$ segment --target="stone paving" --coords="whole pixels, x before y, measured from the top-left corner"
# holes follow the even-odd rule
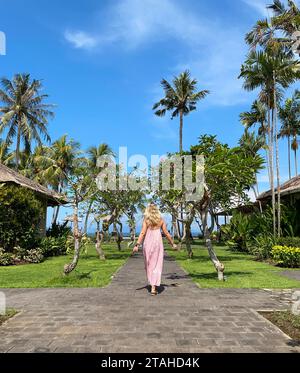
[[[300,352],[300,347],[274,326],[257,313],[257,310],[282,309],[289,307],[291,291],[281,291],[246,289],[200,289],[171,258],[166,256],[160,294],[153,297],[145,285],[145,278],[142,255],[138,254],[130,259],[116,274],[110,285],[104,288],[60,289],[2,289],[7,296],[8,307],[13,307],[20,311],[16,316],[9,320],[0,327],[0,352],[162,352]]]

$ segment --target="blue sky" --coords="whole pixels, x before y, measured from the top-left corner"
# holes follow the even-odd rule
[[[199,82],[199,89],[208,89],[212,92],[185,121],[184,132],[184,147],[194,144],[202,133],[216,134],[220,140],[234,146],[244,130],[239,122],[239,113],[248,110],[256,95],[244,91],[237,77],[247,50],[244,41],[244,36],[258,19],[267,16],[265,5],[269,0],[80,0],[73,1],[0,0],[0,31],[5,32],[7,40],[7,55],[0,57],[0,75],[9,77],[18,72],[29,72],[34,78],[43,79],[46,92],[50,95],[49,102],[57,104],[55,119],[48,124],[52,140],[66,133],[81,143],[84,149],[105,141],[116,150],[121,146],[127,146],[129,154],[161,154],[178,149],[178,121],[155,117],[151,109],[154,102],[162,97],[160,78],[170,79],[186,68],[190,69],[192,74]],[[283,180],[287,175],[287,160],[283,157],[282,170]],[[260,189],[266,189],[268,184],[262,183]],[[286,150],[286,143],[281,143],[282,150]],[[265,172],[260,179],[266,181]]]

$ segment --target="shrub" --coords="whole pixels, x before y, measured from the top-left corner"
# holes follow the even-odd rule
[[[40,218],[43,212],[42,203],[36,197],[33,191],[13,185],[2,184],[0,187],[0,246],[7,252],[12,252],[13,248],[17,246],[21,246],[25,249],[31,249],[37,246],[39,242],[39,237],[38,233]]]
[[[0,266],[5,266],[12,265],[14,263],[14,259],[12,254],[11,253],[7,253],[2,249],[0,249]]]
[[[255,255],[258,259],[267,259],[271,257],[271,252],[275,243],[276,243],[273,235],[271,234],[266,234],[262,233],[258,235],[256,236],[258,237],[254,237],[252,242],[249,245],[249,249],[251,254]]]
[[[41,249],[31,249],[30,251],[29,249],[24,257],[24,260],[29,263],[39,263],[43,261],[44,259],[44,257],[42,253]]]
[[[67,247],[66,243],[67,237],[62,236],[60,237],[46,237],[41,240],[40,247],[42,254],[46,257],[57,256],[62,255],[66,255]]]
[[[66,224],[55,224],[57,223],[51,225],[51,227],[47,229],[46,236],[49,237],[54,237],[56,238],[69,235],[70,233],[71,235],[71,228],[66,226]]]
[[[299,247],[300,247],[300,237],[281,237],[277,239],[277,244],[281,246]]]
[[[274,246],[271,253],[274,260],[278,265],[285,267],[290,267],[294,268],[296,267],[300,267],[300,248],[296,247],[294,247],[275,245],[277,246]]]
[[[231,248],[237,251],[247,252],[249,251],[248,246],[251,236],[251,232],[250,221],[249,216],[241,214],[242,213],[238,213],[233,215],[228,225],[222,226],[222,232],[227,245]]]

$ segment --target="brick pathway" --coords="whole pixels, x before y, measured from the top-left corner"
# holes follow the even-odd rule
[[[145,278],[142,258],[140,254],[132,258],[118,271],[110,285],[105,288],[59,289],[4,289],[8,300],[8,306],[22,311],[0,327],[0,352],[7,352],[300,352],[299,346],[295,346],[291,340],[255,311],[263,309],[286,309],[289,303],[290,291],[279,291],[247,289],[199,289],[170,257],[166,257],[161,292],[157,297],[151,297],[145,287]]]

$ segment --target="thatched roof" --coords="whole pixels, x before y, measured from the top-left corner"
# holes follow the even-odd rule
[[[280,195],[284,196],[285,195],[300,193],[300,175],[299,175],[295,177],[282,184],[280,187]],[[269,190],[265,192],[264,192],[258,196],[258,200],[268,199],[271,198],[272,194],[272,192],[273,191]],[[277,189],[275,189],[276,194],[277,193]]]
[[[48,205],[55,206],[60,204],[64,204],[68,203],[66,196],[60,194],[53,191],[26,177],[12,169],[7,167],[0,163],[0,183],[13,183],[32,190],[38,194],[46,197]]]

